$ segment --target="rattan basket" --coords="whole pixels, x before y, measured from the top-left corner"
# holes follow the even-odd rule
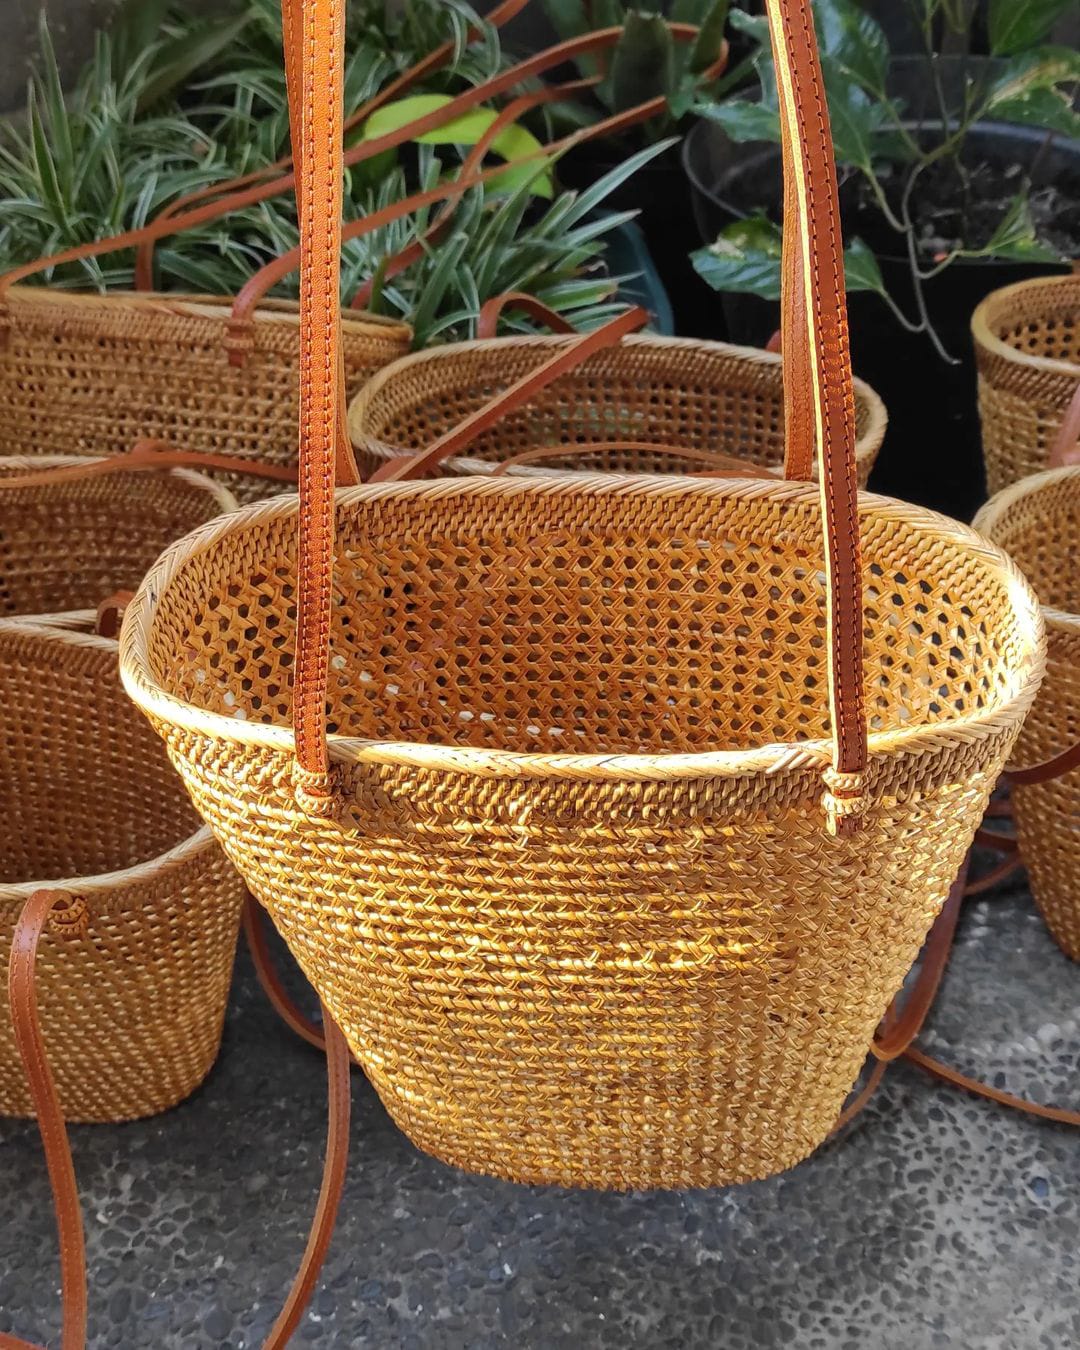
[[[1013,563],[979,534],[930,512],[856,492],[854,400],[847,349],[835,168],[808,0],[768,0],[802,267],[784,271],[793,403],[811,414],[793,439],[792,463],[821,448],[823,483],[652,476],[480,476],[333,490],[339,383],[334,345],[341,173],[339,13],[331,0],[307,0],[311,32],[330,36],[304,47],[306,174],[301,181],[305,290],[300,498],[264,502],[202,527],[162,556],[126,612],[120,648],[124,684],[162,734],[197,806],[280,929],[393,1116],[420,1147],[469,1169],[524,1181],[611,1187],[713,1186],[769,1174],[800,1161],[830,1133],[875,1033],[955,879],[1042,676],[1044,640],[1038,602]]]
[[[1066,467],[1034,475],[1002,491],[981,510],[974,524],[1014,557],[1042,599],[1048,646],[1047,674],[1043,688],[1018,741],[1015,757],[1020,765],[1044,763],[1080,742],[1080,578],[1077,563],[1080,534],[1080,467]],[[1080,961],[1080,768],[1051,781],[1011,788],[1022,856],[1029,870],[1033,893],[1053,936],[1068,956]]]
[[[75,615],[53,623],[0,618],[0,715],[5,760],[0,790],[5,826],[0,853],[0,958],[6,971],[14,925],[28,897],[42,885],[68,891],[86,916],[83,926],[55,928],[43,937],[38,960],[37,989],[44,1034],[65,1115],[73,1121],[116,1121],[145,1116],[177,1103],[201,1083],[217,1055],[235,948],[244,885],[187,802],[158,740],[123,695],[117,669],[116,642],[90,633],[93,615]],[[8,1017],[0,1020],[0,1113],[21,1116],[34,1114]]]
[[[178,469],[165,472],[116,472],[107,476],[21,487],[3,487],[3,480],[35,471],[87,465],[87,459],[75,456],[0,457],[0,615],[37,614],[91,608],[119,591],[134,589],[163,548],[201,523],[237,507],[233,496],[224,486],[199,473]]]
[[[978,369],[978,392],[988,487],[991,494],[1022,478],[1047,468],[1049,453],[1080,379],[1080,274],[1025,281],[993,292],[975,310],[972,325]]]
[[[626,337],[618,346],[598,353],[475,439],[468,455],[448,458],[443,471],[453,475],[488,473],[505,458],[538,447],[628,440],[726,454],[782,473],[784,454],[784,395],[781,357],[768,352],[721,343],[645,335]],[[349,411],[350,434],[363,478],[391,457],[423,449],[494,395],[574,339],[559,335],[477,341],[440,347],[406,356],[380,371],[354,398]],[[881,400],[866,383],[855,381],[859,486],[865,486],[887,428],[887,414]],[[532,478],[556,472],[619,471],[673,473],[672,458],[641,451],[578,460],[576,469],[514,464],[508,473]],[[688,455],[687,471],[698,471],[702,465]]]
[[[177,450],[226,454],[281,465],[295,463],[298,408],[298,305],[266,299],[240,328],[232,321],[230,299],[135,293],[87,295],[32,286],[12,287],[0,301],[0,455],[77,454],[103,458],[127,452],[141,439],[165,440]],[[341,329],[346,388],[354,392],[380,367],[408,351],[411,330],[396,321],[346,311]],[[277,490],[248,476],[224,475],[237,500],[252,500]]]

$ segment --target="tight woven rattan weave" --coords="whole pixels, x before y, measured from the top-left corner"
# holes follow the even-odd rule
[[[820,822],[820,771],[828,759],[820,512],[812,487],[644,480],[474,480],[340,492],[330,720],[346,806],[341,820],[314,820],[296,808],[289,775],[296,501],[283,498],[207,526],[165,555],[127,613],[123,661],[127,686],[157,724],[197,803],[299,957],[397,1121],[419,1145],[456,1164],[518,1178],[622,1186],[716,1184],[796,1163],[827,1134],[856,1075],[880,1015],[904,977],[963,857],[1038,679],[1038,610],[1016,570],[969,531],[904,505],[863,500],[872,811],[854,839],[828,839]]]
[[[144,1116],[167,1108],[189,1094],[203,1080],[217,1054],[231,973],[243,890],[242,882],[189,806],[154,735],[125,699],[117,671],[116,642],[68,626],[0,619],[0,707],[5,768],[0,780],[5,827],[0,854],[0,958],[6,971],[14,924],[28,896],[43,885],[69,891],[84,921],[46,934],[38,958],[38,996],[46,1043],[66,1117],[76,1121],[114,1121]],[[33,1112],[8,1018],[0,1019],[0,1114],[25,1115]]]
[[[474,440],[468,455],[450,458],[443,468],[451,474],[485,473],[513,454],[540,447],[627,439],[722,453],[781,471],[784,455],[784,399],[781,357],[771,353],[725,344],[645,335],[626,337],[618,346],[596,354]],[[351,402],[349,432],[364,477],[392,456],[419,451],[571,339],[555,336],[470,342],[441,347],[404,357],[379,372]],[[865,486],[887,428],[886,408],[868,384],[856,380],[857,461],[860,486]],[[571,473],[608,468],[631,472],[673,473],[672,459],[638,452],[591,462],[585,454]],[[555,461],[550,469],[515,465],[508,472],[535,477],[561,469]],[[701,466],[689,456],[686,469],[693,472]]]
[[[298,308],[289,301],[265,301],[239,332],[231,321],[231,300],[136,293],[85,295],[30,286],[11,288],[0,303],[0,454],[75,454],[104,457],[127,452],[141,439],[165,440],[178,450],[227,454],[279,464],[295,464],[298,405]],[[377,369],[408,351],[410,332],[405,325],[378,317],[346,313],[341,326],[346,388],[355,392]],[[250,477],[229,476],[228,485],[239,500],[252,500],[277,490]],[[232,364],[229,353],[242,350],[242,365]]]
[[[38,470],[85,464],[85,458],[70,456],[0,457],[0,615],[35,614],[92,608],[118,591],[134,589],[162,549],[200,524],[237,506],[229,490],[203,475],[181,469],[165,472],[126,472],[81,481],[3,488],[2,479]]]
[[[1080,538],[1080,467],[1067,467],[1032,476],[1006,489],[984,506],[975,525],[1014,557],[1044,602],[1048,652],[1046,680],[1017,744],[1014,758],[1020,766],[1048,761],[1080,741],[1080,578],[1077,571],[1077,551]],[[1049,782],[1013,787],[1012,794],[1021,850],[1030,874],[1033,894],[1055,939],[1069,956],[1080,961],[1080,772],[1079,768]]]
[[[161,732],[194,800],[291,946],[396,1120],[422,1148],[468,1168],[520,1180],[612,1187],[717,1185],[770,1173],[801,1160],[829,1133],[882,1017],[950,889],[1042,675],[1044,642],[1038,603],[1003,552],[970,530],[919,509],[856,493],[854,402],[844,314],[836,174],[808,0],[767,0],[802,267],[784,266],[784,345],[793,382],[788,462],[809,477],[815,443],[821,454],[821,491],[805,482],[575,475],[380,483],[333,493],[339,384],[335,340],[341,188],[341,9],[335,0],[304,0],[304,142],[300,208],[304,256],[300,498],[261,503],[201,528],[164,554],[127,610],[121,642],[124,684]]]
[[[978,306],[971,321],[978,367],[978,385],[983,444],[989,492],[995,493],[1019,479],[1047,468],[1049,452],[1080,379],[1080,273],[1066,276],[1025,281],[994,292]]]

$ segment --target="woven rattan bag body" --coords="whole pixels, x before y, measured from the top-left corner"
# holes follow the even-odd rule
[[[181,469],[165,472],[120,472],[74,481],[41,482],[27,487],[4,486],[4,481],[36,471],[88,466],[88,460],[72,456],[0,457],[0,615],[38,614],[94,607],[118,591],[134,589],[163,548],[203,522],[236,508],[230,492],[204,475]]]
[[[28,896],[44,885],[70,893],[69,921],[46,934],[38,956],[38,1002],[53,1073],[67,1118],[76,1121],[123,1121],[163,1110],[187,1096],[205,1077],[217,1053],[232,969],[243,884],[188,804],[155,737],[124,696],[118,676],[115,641],[56,624],[0,619],[0,700],[4,769],[0,779],[5,825],[0,866],[0,957],[6,969],[14,924]],[[0,1019],[0,1114],[33,1114],[9,1019]]]
[[[1027,478],[996,495],[981,511],[974,524],[1015,558],[1042,600],[1048,650],[1046,679],[1018,743],[1015,758],[1021,764],[1046,762],[1080,742],[1080,578],[1076,567],[1080,534],[1080,467],[1064,467]],[[1012,797],[1022,855],[1029,870],[1034,896],[1056,941],[1069,956],[1080,961],[1080,767],[1047,782],[1013,786]]]
[[[784,390],[781,358],[772,353],[720,343],[644,335],[626,337],[618,346],[598,353],[473,440],[467,454],[450,458],[444,468],[453,475],[487,473],[508,456],[543,447],[629,440],[729,455],[780,472],[784,456]],[[449,345],[404,357],[379,372],[354,398],[349,411],[349,432],[364,476],[398,454],[420,451],[548,355],[574,340],[557,336],[514,338]],[[859,486],[865,486],[888,424],[884,406],[869,385],[855,381]],[[586,453],[577,462],[579,472],[607,468],[634,473],[679,471],[669,456],[655,457],[644,448],[590,462]],[[536,476],[551,472],[551,467],[511,466],[509,473]],[[690,456],[686,468],[701,468]]]
[[[212,298],[118,292],[98,297],[37,287],[13,287],[0,299],[0,455],[76,454],[101,457],[128,452],[139,439],[160,439],[180,450],[232,455],[281,465],[294,462],[298,403],[299,335],[298,305],[285,301],[265,301],[241,327],[232,322],[231,301]],[[408,351],[410,333],[404,324],[348,312],[341,325],[346,389],[357,390],[378,368]],[[228,484],[242,501],[267,494],[267,486],[249,478],[234,478]]]
[[[1080,380],[1080,273],[1067,276],[1028,280],[991,293],[975,310],[972,326],[978,369],[978,395],[989,492],[995,493],[1019,479],[1047,468],[1050,450]]]
[[[305,321],[321,339],[305,352],[300,500],[268,501],[201,529],[164,554],[127,611],[121,644],[124,684],[161,733],[197,805],[290,945],[394,1117],[420,1147],[470,1169],[522,1180],[614,1187],[715,1185],[768,1174],[803,1159],[831,1130],[889,1000],[896,994],[956,874],[1042,675],[1043,637],[1037,601],[1007,557],[974,532],[920,509],[855,493],[854,414],[843,317],[834,169],[827,127],[805,105],[825,106],[806,0],[769,0],[801,215],[804,395],[824,463],[823,484],[586,476],[380,483],[331,494],[337,381],[333,345],[339,140],[332,97],[307,127],[312,174],[305,199]],[[333,90],[337,63],[317,60],[304,77]]]

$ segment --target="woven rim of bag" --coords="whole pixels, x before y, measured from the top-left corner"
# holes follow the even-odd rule
[[[1080,377],[1080,365],[1074,362],[1023,351],[998,335],[998,330],[1006,321],[1015,320],[1017,304],[1030,292],[1048,288],[1061,288],[1063,303],[1080,309],[1080,272],[1066,275],[1033,278],[1015,283],[992,292],[976,308],[971,319],[971,330],[977,353],[981,347],[985,353],[1020,366],[1056,375],[1064,375],[1074,380]]]
[[[2,304],[16,308],[30,304],[46,306],[93,309],[105,306],[138,310],[163,317],[229,321],[235,297],[182,292],[110,291],[102,294],[62,290],[37,285],[15,285],[10,288]],[[344,332],[376,338],[385,338],[389,347],[399,348],[402,341],[412,341],[412,329],[403,321],[354,309],[342,308],[342,321]],[[299,302],[285,298],[263,297],[247,318],[252,322],[267,322],[299,327]]]
[[[413,447],[394,447],[368,432],[365,427],[372,407],[383,395],[387,386],[399,381],[407,381],[425,364],[451,361],[472,352],[490,350],[503,354],[512,349],[552,349],[575,340],[548,333],[479,340],[425,349],[398,358],[371,377],[350,403],[348,414],[349,436],[356,450],[387,461]],[[633,334],[622,339],[621,346],[603,354],[600,360],[617,358],[619,350],[647,347],[676,356],[681,352],[728,361],[740,361],[775,376],[777,402],[783,405],[782,356],[759,348],[680,337],[669,337],[650,334]],[[857,406],[867,419],[855,445],[856,461],[861,478],[872,468],[889,424],[887,410],[876,390],[857,377],[853,381]],[[587,478],[595,476],[596,470],[513,464],[506,471],[508,475],[535,479],[554,475]],[[447,458],[444,469],[464,475],[490,474],[496,461],[463,454]],[[782,443],[778,463],[769,468],[782,475]],[[587,365],[567,378],[572,380],[588,373]]]
[[[660,780],[712,775],[733,776],[760,771],[771,773],[831,764],[832,738],[733,750],[656,753],[551,754],[399,741],[374,741],[334,734],[329,737],[332,757],[352,762],[411,766],[455,771],[480,776]],[[256,504],[197,529],[167,550],[148,574],[126,613],[120,643],[121,674],[127,692],[145,711],[177,727],[232,742],[281,751],[294,750],[292,727],[249,722],[201,709],[166,692],[150,670],[149,641],[155,613],[170,584],[189,561],[230,535],[298,511],[298,497],[287,496]],[[1000,581],[1015,610],[1018,628],[1027,636],[1027,658],[1012,694],[979,714],[939,723],[868,733],[871,754],[919,754],[961,737],[974,741],[998,734],[1014,722],[1016,709],[1030,702],[1031,680],[1045,662],[1040,647],[1044,627],[1039,602],[1023,574],[1002,550],[971,528],[929,510],[864,493],[860,495],[860,513],[907,524],[978,557]],[[559,476],[515,480],[487,475],[473,478],[367,485],[338,491],[337,507],[389,498],[439,499],[449,496],[603,494],[723,497],[733,491],[732,483],[671,477]],[[756,497],[818,505],[818,488],[801,482],[737,481],[739,500]]]
[[[1080,464],[1045,470],[1022,479],[1001,490],[979,510],[972,527],[996,543],[1000,539],[1002,548],[1007,549],[1011,513],[1018,506],[1046,491],[1052,491],[1063,483],[1073,483],[1080,497]],[[1080,614],[1045,604],[1041,606],[1045,626],[1071,634],[1080,634]],[[1067,566],[1067,560],[1063,559],[1063,566]]]
[[[192,835],[156,856],[126,868],[111,872],[70,878],[45,878],[22,882],[0,882],[0,902],[14,920],[28,896],[44,886],[74,891],[83,896],[118,893],[138,882],[160,879],[181,868],[202,850],[215,845],[209,827],[201,826]],[[58,622],[52,623],[42,616],[0,618],[0,635],[9,634],[15,637],[25,637],[70,648],[116,653],[116,641],[65,626],[93,618],[90,614],[74,613],[58,616]],[[116,902],[120,896],[113,894],[111,904],[96,907],[99,913],[119,913],[126,907]],[[145,904],[145,898],[139,898],[136,903],[141,909]],[[179,794],[183,789],[178,781],[175,788]],[[167,765],[162,765],[163,774],[170,771]]]

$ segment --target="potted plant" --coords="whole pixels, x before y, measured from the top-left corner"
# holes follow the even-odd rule
[[[1047,43],[1054,24],[1076,0],[993,0],[979,8],[964,0],[903,0],[924,42],[922,55],[894,58],[880,24],[854,0],[819,0],[816,11],[836,152],[842,167],[841,202],[848,252],[853,350],[858,372],[879,391],[890,411],[890,431],[872,486],[968,519],[984,495],[969,324],[974,306],[991,290],[1042,270],[1058,270],[1080,243],[1080,119],[1070,98],[1080,75],[1080,53]],[[759,42],[757,98],[696,103],[701,119],[687,139],[683,163],[693,187],[695,213],[705,245],[694,257],[698,273],[723,295],[729,336],[761,344],[775,328],[781,210],[776,89],[761,18],[738,10],[731,22]],[[983,29],[986,52],[970,51]]]
[[[166,0],[125,0],[110,29],[98,35],[96,52],[65,99],[44,18],[39,73],[31,80],[26,120],[0,127],[0,191],[8,207],[0,224],[0,267],[9,267],[139,226],[180,195],[271,164],[289,148],[278,0],[255,0],[211,23]],[[535,160],[464,196],[445,232],[401,275],[383,280],[379,264],[422,236],[435,212],[417,214],[347,246],[343,261],[343,298],[349,300],[361,283],[376,279],[369,307],[412,324],[417,345],[469,338],[483,301],[504,290],[527,290],[582,328],[601,322],[630,298],[647,302],[662,329],[671,323],[665,295],[641,253],[627,213],[614,211],[609,200],[629,177],[667,147],[661,142],[644,147],[582,193],[555,192],[550,160]],[[455,59],[407,97],[384,105],[356,137],[409,123],[412,100],[440,100],[485,80],[504,64],[497,33],[460,0],[414,0],[405,10],[381,0],[357,0],[362,21],[352,26],[346,86],[350,106],[358,105],[449,37],[460,40]],[[167,239],[155,251],[156,287],[215,295],[235,294],[262,264],[295,246],[298,235],[293,194],[286,194]],[[496,113],[484,107],[349,174],[346,213],[358,217],[434,184],[456,166]],[[67,265],[39,278],[55,286],[103,290],[132,288],[133,258],[129,253]],[[508,161],[543,149],[528,129],[515,123],[494,149]],[[507,328],[523,328],[534,321],[516,312],[506,314]],[[273,294],[294,295],[298,278],[290,277]]]
[[[560,39],[567,40],[600,29],[622,27],[622,37],[603,66],[591,58],[577,62],[582,77],[602,76],[597,87],[565,109],[561,116],[576,125],[590,124],[657,95],[666,99],[666,111],[638,130],[587,144],[565,156],[558,167],[559,178],[570,187],[582,189],[601,178],[638,149],[678,133],[688,122],[689,109],[702,94],[718,95],[731,86],[730,76],[720,77],[726,58],[725,30],[731,0],[605,0],[543,0],[551,25]],[[647,246],[671,299],[677,332],[693,336],[698,284],[688,256],[696,241],[688,187],[681,169],[677,142],[628,181],[611,201],[613,208],[637,210]],[[688,24],[699,29],[694,41],[675,40],[670,24]]]

